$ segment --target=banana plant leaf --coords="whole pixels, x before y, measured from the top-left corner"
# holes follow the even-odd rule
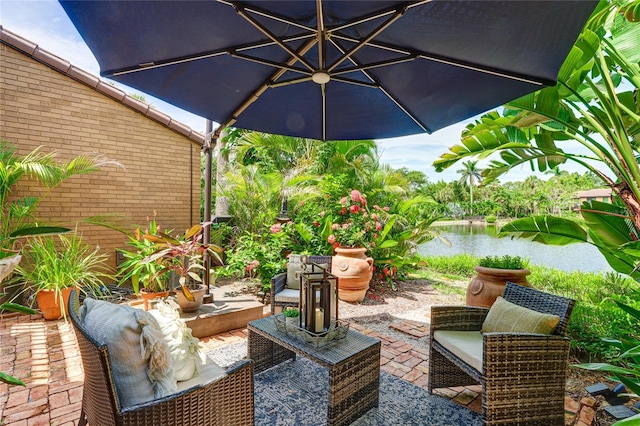
[[[512,238],[523,238],[544,244],[561,246],[576,243],[582,243],[589,242],[588,233],[574,221],[547,215],[548,216],[535,216],[515,220],[501,227],[497,235],[498,237],[503,238],[509,236]]]

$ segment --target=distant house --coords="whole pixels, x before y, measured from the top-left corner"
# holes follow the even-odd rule
[[[45,197],[39,207],[38,217],[48,222],[69,224],[86,217],[113,213],[124,214],[133,224],[146,225],[146,219],[157,210],[159,224],[165,229],[181,233],[200,220],[200,152],[204,136],[107,83],[0,26],[0,137],[16,147],[22,156],[41,145],[44,152],[56,151],[60,160],[69,159],[82,153],[97,152],[122,164],[125,168],[107,167],[96,173],[73,177]],[[110,258],[112,267],[116,264],[115,249],[126,245],[127,237],[120,232],[89,225],[80,227],[83,235],[90,244],[99,246]],[[21,196],[20,190],[14,195]]]
[[[598,189],[594,189],[583,191],[578,191],[575,198],[578,198],[578,203],[579,205],[586,201],[599,201],[608,203],[612,203],[612,192],[611,188],[602,188]]]

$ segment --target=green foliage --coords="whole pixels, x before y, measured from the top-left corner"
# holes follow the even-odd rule
[[[449,256],[427,256],[425,259],[427,267],[440,273],[445,274],[467,277],[470,277],[475,274],[474,268],[478,263],[479,259],[473,255],[467,254],[459,254],[461,255]]]
[[[17,251],[16,243],[19,237],[63,233],[71,230],[65,227],[46,227],[38,223],[36,216],[37,207],[40,201],[50,191],[71,176],[93,172],[107,164],[117,164],[98,156],[84,154],[64,163],[55,161],[55,153],[44,153],[38,148],[23,156],[18,155],[15,148],[0,138],[0,258],[6,257]],[[10,197],[20,183],[31,178],[47,191],[38,196],[30,195],[14,199]]]
[[[147,233],[141,238],[154,244],[152,252],[143,260],[142,264],[157,264],[160,268],[154,275],[161,277],[172,273],[177,277],[183,295],[189,301],[196,300],[189,289],[195,289],[202,280],[200,275],[204,272],[215,273],[212,269],[207,270],[205,263],[208,256],[210,264],[222,265],[223,261],[220,255],[223,251],[221,247],[211,244],[206,244],[202,242],[204,229],[203,225],[198,224],[193,226],[182,235],[174,237],[168,233],[158,231],[151,233]],[[152,282],[154,277],[151,277]]]
[[[518,269],[522,269],[526,268],[525,261],[519,256],[502,255],[504,256],[487,256],[480,259],[478,264],[483,267],[499,269],[509,269],[514,270]]]
[[[282,312],[285,317],[297,318],[300,314],[300,310],[296,308],[292,307],[286,307]]]
[[[217,270],[217,276],[256,277],[261,280],[263,291],[269,288],[271,278],[277,274],[286,271],[287,255],[290,249],[293,224],[288,223],[281,225],[275,225],[261,234],[244,234],[239,237],[235,250],[228,254],[225,265]]]
[[[495,224],[497,220],[497,219],[496,215],[487,215],[485,218],[486,223],[489,224]]]
[[[157,249],[157,245],[151,241],[142,237],[146,234],[155,234],[161,230],[156,220],[155,211],[152,219],[148,221],[147,227],[143,229],[140,227],[136,228],[134,235],[129,235],[128,245],[133,250],[119,250],[126,259],[119,267],[119,274],[120,278],[119,285],[124,285],[130,282],[132,286],[134,293],[138,294],[140,289],[146,289],[152,292],[159,292],[167,289],[169,280],[169,274],[158,274],[162,268],[160,264],[153,262],[146,262],[146,259]]]
[[[69,236],[59,234],[57,243],[53,236],[37,237],[30,240],[28,249],[23,250],[23,259],[16,269],[19,275],[18,279],[25,283],[25,288],[37,293],[42,290],[52,290],[56,292],[56,297],[62,301],[62,289],[77,286],[83,293],[100,294],[103,286],[103,280],[112,280],[113,276],[108,273],[107,256],[99,252],[99,248],[92,248],[75,232]]]
[[[572,339],[572,345],[577,354],[582,359],[597,360],[613,360],[616,356],[616,351],[600,338],[605,337],[620,338],[633,330],[633,326],[629,319],[618,310],[614,308],[611,297],[621,298],[635,307],[640,299],[640,287],[633,279],[614,273],[603,274],[561,271],[551,268],[546,268],[534,265],[530,268],[532,273],[528,279],[535,288],[575,299],[577,301],[569,325],[569,334]]]
[[[609,363],[591,363],[574,365],[577,367],[586,369],[611,373],[636,397],[640,394],[640,335],[636,332],[640,323],[640,305],[633,306],[616,300],[615,303],[618,308],[623,311],[632,322],[632,326],[626,331],[629,333],[620,338],[614,338],[602,339],[617,351],[618,355],[618,365],[613,365]],[[625,420],[629,424],[636,424],[640,419],[640,413],[634,416]],[[624,424],[620,422],[616,424]]]

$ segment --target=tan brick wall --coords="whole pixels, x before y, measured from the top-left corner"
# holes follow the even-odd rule
[[[122,164],[122,168],[110,166],[91,174],[74,176],[45,196],[39,207],[39,218],[52,222],[73,226],[79,219],[94,215],[123,214],[130,223],[144,225],[148,216],[157,211],[159,224],[165,228],[181,233],[192,224],[200,221],[200,150],[197,144],[115,100],[96,91],[4,45],[0,45],[0,137],[17,147],[20,154],[25,154],[41,145],[44,152],[57,151],[59,160],[67,160],[85,152],[97,152]],[[79,228],[89,244],[96,245],[110,255],[110,264],[115,267],[115,248],[124,247],[127,240],[125,235],[109,229],[84,225]]]

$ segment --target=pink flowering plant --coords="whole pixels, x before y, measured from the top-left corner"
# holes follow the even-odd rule
[[[327,238],[327,242],[334,247],[359,247],[369,249],[376,246],[376,241],[383,230],[383,221],[382,217],[385,212],[383,208],[375,206],[371,212],[367,203],[366,196],[354,188],[348,196],[342,197],[335,209],[331,214],[329,218],[331,221],[331,232]]]

